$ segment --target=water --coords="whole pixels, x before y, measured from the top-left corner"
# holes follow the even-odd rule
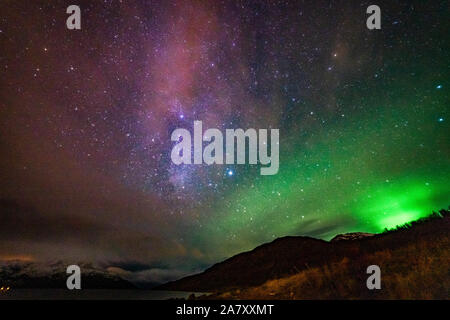
[[[135,290],[119,289],[113,290],[109,289],[105,290],[101,289],[70,290],[64,289],[15,289],[5,293],[0,293],[0,300],[82,300],[160,300],[188,298],[192,294],[199,296],[205,293],[197,292],[170,291],[148,290]]]

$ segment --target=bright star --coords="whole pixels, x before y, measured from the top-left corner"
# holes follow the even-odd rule
[[[437,85],[436,87],[437,89],[441,89],[442,87],[442,85]]]
[[[231,170],[227,170],[229,171],[227,172],[228,176],[231,176],[235,173]]]

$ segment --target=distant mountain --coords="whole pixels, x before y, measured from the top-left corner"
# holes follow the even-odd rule
[[[264,244],[251,251],[239,254],[213,266],[201,273],[164,284],[156,288],[162,290],[198,291],[209,292],[221,292],[229,290],[246,288],[261,285],[269,280],[282,278],[317,268],[331,268],[332,264],[344,261],[355,261],[355,267],[359,268],[356,274],[365,274],[369,262],[363,262],[372,254],[386,250],[395,250],[418,245],[438,245],[448,244],[448,239],[450,228],[450,216],[448,210],[441,210],[439,214],[435,213],[429,217],[381,234],[354,233],[345,235],[340,235],[329,242],[307,237],[286,237],[277,239],[270,243]],[[396,257],[401,260],[402,266],[408,265],[410,257]]]
[[[0,262],[0,286],[9,286],[14,289],[23,288],[32,289],[30,288],[62,289],[66,289],[66,282],[68,275],[66,271],[68,264],[60,261],[51,263],[42,263],[15,261],[9,261],[5,262]],[[103,269],[95,267],[90,264],[84,263],[80,263],[81,275],[81,285],[83,289],[132,289],[136,288],[132,283],[117,276]]]
[[[330,240],[330,242],[348,240],[357,240],[376,235],[372,233],[356,232],[352,232],[354,233],[348,233],[336,235],[335,237]]]

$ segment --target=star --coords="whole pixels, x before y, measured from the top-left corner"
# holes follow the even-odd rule
[[[229,5],[222,1],[174,1],[175,5],[137,0],[106,8],[102,1],[94,1],[82,11],[82,18],[88,13],[90,22],[82,28],[82,34],[67,29],[62,18],[65,13],[61,6],[40,6],[31,1],[28,5],[2,6],[3,37],[9,45],[2,47],[0,84],[3,95],[0,122],[2,132],[0,176],[9,183],[0,184],[0,193],[20,202],[19,206],[33,206],[43,219],[39,229],[30,222],[18,221],[10,231],[0,222],[0,234],[16,248],[40,258],[61,253],[85,255],[89,260],[135,260],[145,265],[169,265],[197,269],[234,253],[253,248],[276,236],[314,234],[317,238],[328,239],[338,232],[358,231],[381,232],[393,222],[404,223],[448,205],[448,169],[450,165],[443,148],[448,144],[446,130],[448,113],[446,85],[450,76],[445,39],[445,21],[438,15],[426,15],[443,9],[437,0],[399,13],[397,6],[386,3],[382,11],[392,13],[390,22],[384,25],[382,38],[367,30],[360,6],[352,3],[327,9],[326,1],[318,1],[316,5],[306,5],[298,1],[270,1],[255,5]],[[279,129],[279,172],[272,176],[261,176],[260,169],[270,164],[204,164],[176,165],[171,160],[171,149],[182,140],[172,141],[171,134],[177,127],[191,131],[192,121],[203,121],[204,128],[235,129]],[[102,240],[76,244],[66,240],[76,236]],[[30,234],[43,235],[31,241],[21,231],[31,227]],[[92,213],[97,213],[94,227],[88,226]],[[163,236],[167,246],[154,251]],[[417,37],[427,40],[427,45],[416,46]],[[299,17],[314,17],[315,23],[307,23]],[[272,140],[263,144],[271,154]],[[239,234],[239,241],[230,240],[231,234]],[[404,22],[412,19],[418,24],[413,27]],[[10,249],[0,246],[0,257]],[[75,235],[64,233],[72,230],[80,231]],[[58,221],[68,222],[63,230]],[[402,34],[401,43],[392,43]],[[254,230],[246,224],[251,218]],[[47,21],[37,29],[38,21]]]

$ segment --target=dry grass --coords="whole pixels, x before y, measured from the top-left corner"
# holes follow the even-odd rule
[[[449,236],[447,234],[434,241],[420,240],[408,245],[392,250],[387,249],[365,254],[361,253],[353,259],[345,258],[338,262],[316,268],[310,268],[288,277],[269,281],[259,286],[215,294],[213,298],[224,299],[360,299],[448,299],[450,295],[450,271],[449,267],[450,255],[448,248],[450,248]],[[374,263],[381,267],[381,290],[368,290],[366,286],[366,267]]]

